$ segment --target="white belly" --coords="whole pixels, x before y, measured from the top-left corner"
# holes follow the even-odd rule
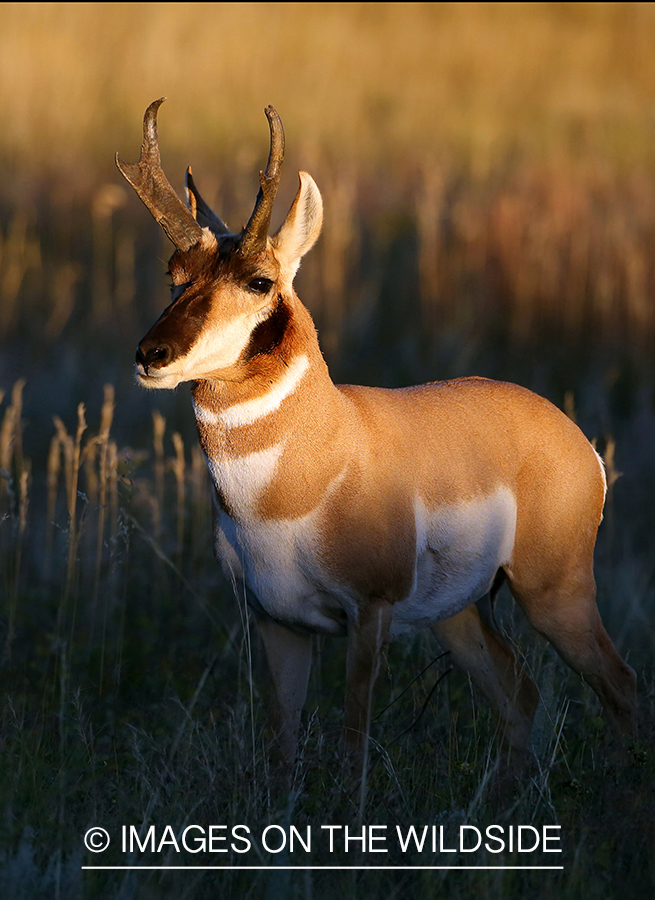
[[[414,584],[409,596],[395,604],[391,632],[392,636],[419,629],[449,617],[483,596],[489,589],[499,566],[510,563],[516,527],[516,505],[512,492],[501,487],[490,496],[455,507],[449,505],[428,511],[419,499],[415,505],[416,551]],[[357,599],[344,586],[334,582],[320,564],[320,507],[307,515],[293,520],[234,522],[224,511],[218,516],[217,547],[225,572],[239,591],[244,582],[267,613],[282,623],[324,633],[344,633],[344,620],[357,615]]]

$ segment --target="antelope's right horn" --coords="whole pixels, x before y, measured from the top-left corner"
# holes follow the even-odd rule
[[[190,211],[181,201],[168,181],[162,169],[158,143],[157,124],[157,111],[166,98],[162,97],[149,105],[145,113],[143,123],[143,139],[139,162],[135,164],[125,163],[116,153],[116,165],[175,246],[182,251],[188,250],[200,241],[203,235],[202,229]]]

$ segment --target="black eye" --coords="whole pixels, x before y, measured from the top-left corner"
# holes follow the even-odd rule
[[[273,284],[272,280],[265,278],[255,278],[248,283],[248,290],[261,295],[267,294],[270,290]]]

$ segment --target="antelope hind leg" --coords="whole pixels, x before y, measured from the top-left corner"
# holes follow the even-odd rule
[[[510,579],[510,589],[532,624],[555,648],[564,661],[590,685],[599,698],[615,735],[620,739],[636,735],[636,675],[632,668],[626,664],[616,650],[603,625],[595,600],[595,584],[592,576],[583,579],[574,574],[560,579],[559,583],[544,590],[526,589],[518,579]]]

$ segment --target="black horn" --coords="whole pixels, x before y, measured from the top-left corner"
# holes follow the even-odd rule
[[[260,173],[260,187],[253,212],[247,225],[243,231],[239,249],[241,254],[245,256],[256,254],[265,248],[270,222],[273,205],[279,184],[284,153],[284,132],[279,115],[272,106],[266,106],[265,113],[269,122],[270,134],[270,151],[266,171]]]

